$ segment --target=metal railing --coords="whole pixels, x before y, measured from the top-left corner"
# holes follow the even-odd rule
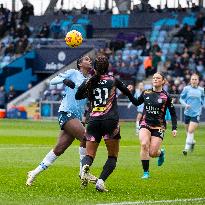
[[[41,101],[40,104],[40,109],[41,117],[47,119],[56,119],[58,115],[58,109],[60,105],[60,102],[54,101]],[[129,101],[125,100],[127,99],[121,99],[123,100],[118,100],[118,108],[120,119],[120,120],[131,121],[135,121],[137,112],[137,110],[135,106],[130,106],[132,107],[128,108]],[[183,122],[184,120],[184,107],[180,104],[174,104],[175,107],[178,120],[178,122]],[[201,122],[205,122],[205,108],[203,108],[201,116]]]

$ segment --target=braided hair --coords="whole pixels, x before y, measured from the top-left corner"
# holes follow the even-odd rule
[[[94,68],[96,72],[96,74],[90,78],[88,82],[87,83],[87,87],[88,99],[91,100],[92,100],[93,88],[95,88],[100,80],[101,76],[102,75],[106,74],[108,70],[109,64],[108,58],[107,57],[103,55],[98,55],[100,56],[97,56],[94,62]]]

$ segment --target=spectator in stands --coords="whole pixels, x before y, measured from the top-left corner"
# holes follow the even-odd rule
[[[205,18],[202,13],[199,13],[196,20],[195,25],[193,28],[193,29],[198,30],[202,30],[204,26],[204,22]]]
[[[6,31],[5,23],[6,21],[5,16],[1,11],[0,14],[0,37],[4,37],[3,36]]]
[[[161,57],[162,53],[159,51],[160,52],[155,52],[155,55],[154,53],[152,61],[152,65],[153,69],[152,67],[152,73],[150,74],[153,74],[157,72],[159,63],[161,62]]]
[[[15,92],[14,88],[12,84],[9,89],[9,91],[7,95],[7,101],[9,102],[15,98],[16,96],[16,90]]]
[[[151,56],[147,56],[144,61],[144,66],[146,77],[147,78],[151,75],[152,71],[152,56],[150,55]]]
[[[201,47],[201,43],[198,39],[197,42],[196,40],[192,46],[191,46],[189,50],[198,56],[200,52]]]
[[[176,86],[177,85],[171,85],[171,88],[169,85],[169,89],[170,88],[168,92],[171,94],[179,94],[179,92]]]
[[[16,49],[15,53],[18,54],[23,54],[25,51],[27,47],[28,43],[28,41],[26,37],[19,39],[16,43]]]
[[[21,18],[24,23],[24,21],[28,22],[30,16],[33,15],[34,15],[34,10],[33,5],[28,3],[24,3],[22,8],[20,12],[21,12]]]
[[[137,48],[138,46],[143,49],[144,49],[147,43],[147,40],[144,34],[141,35],[137,37],[135,37],[133,44],[132,43],[133,48]]]
[[[37,37],[40,38],[48,38],[49,37],[50,29],[46,22],[45,22],[41,28],[40,32],[37,34]]]
[[[88,10],[85,4],[81,9],[81,14],[88,14]]]
[[[155,41],[151,47],[151,51],[154,56],[156,53],[162,52],[161,51],[161,49],[159,45],[158,46],[158,42]]]
[[[177,23],[172,30],[168,32],[168,36],[172,38],[173,37],[179,32],[180,28],[180,27]]]
[[[197,72],[203,74],[205,72],[203,62],[202,60],[199,60],[198,65],[196,67]]]
[[[149,41],[148,43],[147,41],[146,46],[143,50],[141,55],[144,56],[149,56],[149,55],[151,51],[151,45]]]
[[[194,3],[192,3],[192,7],[191,8],[192,12],[199,12],[200,8],[200,6],[198,6]]]
[[[2,12],[4,14],[6,10],[3,6],[3,4],[0,4],[0,12]]]
[[[1,86],[0,89],[0,109],[5,109],[6,107],[7,96],[5,90],[4,91],[4,86]]]
[[[162,13],[161,5],[157,5],[157,7],[156,12],[161,13]]]
[[[5,45],[2,41],[0,44],[0,57],[4,56],[6,47],[5,46]]]
[[[61,27],[60,22],[57,18],[51,25],[51,31],[53,35],[53,38],[57,39],[58,37],[59,39],[59,35],[61,32]]]
[[[5,55],[14,55],[15,51],[15,47],[13,42],[9,43],[10,44],[6,47],[5,51]]]
[[[26,35],[27,36],[29,37],[30,35],[30,31],[27,25],[24,24],[20,25],[22,24],[18,24],[16,30],[16,36],[20,38],[21,38]]]
[[[186,32],[185,31],[183,38],[184,36],[185,44],[186,45],[190,45],[193,41],[194,38],[194,34],[190,26],[188,26]]]

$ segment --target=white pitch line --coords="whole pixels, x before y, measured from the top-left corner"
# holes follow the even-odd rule
[[[162,204],[169,203],[185,202],[190,202],[205,201],[205,198],[194,198],[190,199],[182,199],[168,200],[152,201],[142,201],[130,202],[126,202],[112,203],[96,204],[99,205],[131,205],[146,204],[155,204],[164,203]]]
[[[9,147],[5,147],[1,146],[3,147],[0,146],[0,150],[4,150],[5,148],[5,150],[20,149],[28,149],[32,148],[36,149],[34,148],[38,149],[43,148],[47,148],[52,147],[52,145],[48,145],[46,146],[31,146],[25,147],[19,146]],[[133,145],[129,146],[130,145],[126,146],[120,146],[120,148],[125,148],[129,147],[130,148],[139,147],[139,145]],[[80,146],[74,145],[72,145],[68,148],[71,149],[75,149],[79,147]],[[195,146],[200,147],[205,147],[205,145],[198,145],[198,144]],[[184,145],[167,145],[169,146],[173,146],[177,147],[175,146],[180,146],[180,147]],[[102,148],[104,147],[99,147]]]

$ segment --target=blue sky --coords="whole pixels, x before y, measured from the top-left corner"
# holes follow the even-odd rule
[[[64,8],[70,8],[74,7],[79,8],[85,4],[88,8],[92,8],[95,7],[99,8],[100,6],[100,1],[103,6],[105,1],[105,0],[64,0]],[[44,12],[48,5],[49,1],[50,0],[28,0],[34,5],[34,9],[35,15],[40,15]],[[161,3],[162,6],[164,6],[166,2],[166,0],[150,0],[150,4],[154,7],[157,5]],[[0,0],[0,3],[3,3],[5,7],[11,9],[12,1],[13,0]],[[168,0],[169,3],[168,4],[169,7],[173,7],[178,5],[178,0]],[[16,0],[16,9],[19,10],[21,9],[22,5],[20,0]],[[187,6],[186,1],[187,0],[179,0],[180,4],[184,7],[186,7]],[[136,4],[140,2],[139,0],[133,0],[134,4]],[[60,8],[60,4],[61,0],[58,1],[57,7]],[[197,0],[191,0],[195,3],[197,3],[199,1]]]

